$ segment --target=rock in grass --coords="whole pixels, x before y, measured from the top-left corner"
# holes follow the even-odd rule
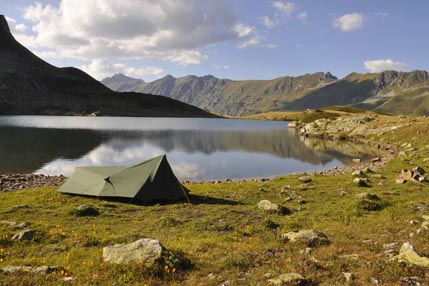
[[[138,262],[142,264],[147,267],[151,267],[161,262],[162,258],[162,253],[164,248],[159,241],[154,239],[148,238],[144,238],[129,244],[119,244],[108,246],[103,248],[103,261],[112,263],[117,264],[127,264],[131,262]]]
[[[290,242],[295,243],[302,243],[309,247],[311,247],[330,244],[331,242],[330,238],[325,234],[322,232],[316,230],[310,229],[312,230],[303,230],[296,232],[290,232],[282,235],[282,238]]]
[[[401,263],[401,262],[424,267],[429,267],[429,258],[420,256],[415,250],[413,246],[408,242],[407,242],[402,245],[402,246],[398,255],[392,258],[392,259],[396,260]]]
[[[277,277],[277,278],[270,279],[267,281],[273,285],[279,286],[284,285],[308,285],[310,284],[310,280],[306,279],[305,277],[298,273],[286,273],[288,274],[283,274]]]
[[[264,212],[281,214],[282,215],[290,214],[292,212],[287,208],[272,202],[268,200],[261,200],[258,204],[258,208],[264,211]]]
[[[368,187],[367,180],[366,178],[354,178],[353,181],[353,183],[359,186],[360,187]]]
[[[22,223],[14,227],[15,230],[22,229],[24,229],[30,226],[30,223],[29,222],[25,222],[23,223]]]
[[[37,267],[27,266],[7,266],[2,268],[1,267],[0,272],[2,272],[7,274],[24,273],[29,273],[33,274],[46,275],[63,270],[65,268],[58,266],[41,266]]]
[[[301,176],[303,177],[299,177],[299,180],[304,183],[307,183],[312,181],[312,180],[310,176]]]
[[[12,240],[18,241],[27,240],[31,240],[35,237],[33,236],[39,231],[32,229],[28,230],[25,230],[19,233],[15,234],[12,238]]]
[[[91,206],[85,205],[80,205],[82,206],[78,206],[75,211],[74,214],[78,216],[97,216],[100,214],[97,208]]]
[[[355,171],[352,173],[352,176],[357,177],[366,177],[366,175],[363,171],[359,170]]]

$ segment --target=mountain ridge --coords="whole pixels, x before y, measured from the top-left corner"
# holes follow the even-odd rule
[[[216,117],[203,110],[172,99],[156,95],[127,92],[123,93],[114,92],[81,70],[72,67],[60,68],[54,66],[41,59],[15,40],[11,33],[5,15],[0,15],[0,115],[84,115],[95,114],[117,116],[168,116],[175,117],[179,116],[196,117]]]
[[[416,70],[411,72],[387,71],[376,73],[351,73],[340,80],[329,72],[320,72],[298,76],[284,76],[269,80],[240,80],[222,79],[209,75],[199,77],[193,75],[176,78],[169,75],[154,81],[137,84],[129,87],[131,91],[146,92],[166,96],[218,113],[235,116],[241,116],[273,111],[304,110],[310,108],[320,108],[335,105],[350,105],[364,109],[375,110],[396,114],[402,113],[406,114],[423,115],[429,114],[429,96],[424,95],[429,92],[429,75],[427,71]],[[408,101],[411,106],[402,106],[398,102]],[[104,79],[102,83],[109,87],[115,88]]]

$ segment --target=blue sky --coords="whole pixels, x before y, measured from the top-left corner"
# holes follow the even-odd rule
[[[427,36],[427,14],[429,10],[429,0],[401,0],[310,0],[282,1],[250,0],[40,0],[1,0],[0,12],[7,17],[13,33],[18,40],[47,61],[59,66],[78,66],[98,79],[120,72],[149,81],[171,74],[177,77],[192,74],[200,76],[210,74],[223,78],[239,79],[268,79],[288,75],[292,76],[321,71],[329,71],[340,78],[352,72],[376,72],[389,69],[400,70],[429,69],[429,40]]]

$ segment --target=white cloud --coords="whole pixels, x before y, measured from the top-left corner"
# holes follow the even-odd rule
[[[297,20],[304,21],[308,18],[308,14],[304,11],[300,13],[299,13],[297,17],[299,19]]]
[[[254,27],[247,26],[240,23],[234,27],[234,30],[239,38],[243,38],[249,36],[253,31],[254,33]]]
[[[83,65],[78,67],[83,70],[95,78],[99,80],[103,79],[116,73],[122,73],[128,76],[136,78],[142,78],[147,77],[154,78],[160,78],[166,74],[163,69],[156,67],[151,66],[135,68],[136,67],[130,67],[122,63],[109,64],[106,60],[100,59],[96,59],[91,61],[88,65]]]
[[[278,48],[278,45],[273,43],[268,43],[264,45],[266,47],[270,49],[273,49]]]
[[[334,19],[333,24],[334,27],[346,32],[351,31],[358,29],[362,27],[364,23],[364,18],[361,14],[357,13],[349,13],[351,14],[346,14],[340,17]]]
[[[273,7],[277,9],[281,14],[285,16],[289,16],[295,11],[296,5],[295,3],[291,2],[274,1],[273,3]]]
[[[206,55],[201,54],[200,48],[211,44],[239,39],[248,37],[252,32],[253,28],[238,22],[232,8],[227,0],[182,0],[178,1],[164,0],[155,1],[151,0],[90,0],[60,0],[59,6],[45,5],[38,3],[28,6],[24,10],[24,18],[33,22],[33,31],[35,35],[32,44],[44,48],[52,56],[89,61],[93,59],[110,57],[138,59],[153,58],[174,62],[184,65],[189,64],[198,64],[207,59]],[[18,29],[24,29],[21,25]]]
[[[392,70],[401,71],[406,70],[410,67],[408,65],[402,62],[396,61],[394,61],[390,59],[387,59],[383,60],[368,60],[364,62],[364,64],[365,68],[371,72],[375,73],[384,71],[388,70]]]
[[[213,68],[217,70],[222,69],[229,70],[230,68],[230,66],[228,65],[222,65],[224,66],[216,65],[217,64],[213,65]]]
[[[273,28],[277,25],[276,22],[269,17],[268,16],[264,16],[260,18],[263,25],[268,28]]]
[[[259,45],[261,42],[261,37],[259,35],[255,35],[255,36],[239,44],[238,47],[242,49],[245,48]]]

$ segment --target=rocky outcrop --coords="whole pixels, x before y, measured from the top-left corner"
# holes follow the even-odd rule
[[[164,248],[158,240],[148,238],[144,238],[129,244],[119,244],[108,246],[103,248],[103,261],[116,264],[127,264],[131,262],[138,262],[147,267],[151,267],[160,262],[162,258],[162,253]]]

